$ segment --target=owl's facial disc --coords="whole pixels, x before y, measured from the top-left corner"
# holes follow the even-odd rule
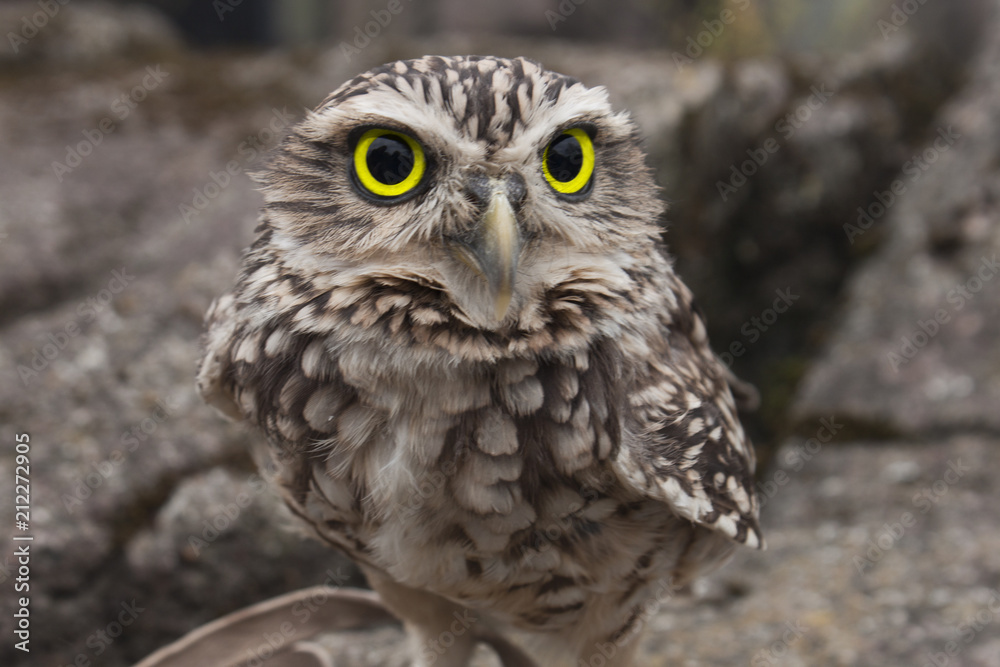
[[[493,314],[496,321],[502,320],[506,314],[512,300],[520,250],[520,240],[516,215],[507,194],[498,187],[492,187],[484,214],[479,221],[471,241],[455,239],[449,241],[451,250],[458,259],[486,281],[493,308]]]

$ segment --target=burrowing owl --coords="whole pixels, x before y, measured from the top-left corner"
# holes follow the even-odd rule
[[[647,616],[680,582],[723,563],[737,544],[761,545],[752,479],[754,456],[735,412],[727,372],[710,350],[703,321],[661,246],[657,219],[663,208],[629,116],[611,111],[606,93],[524,59],[428,57],[381,66],[342,85],[289,134],[261,178],[266,204],[234,291],[215,302],[208,315],[207,346],[198,381],[205,400],[237,419],[246,419],[265,432],[286,503],[319,537],[355,558],[385,602],[406,622],[417,665],[465,666],[478,638],[509,627],[527,632],[541,664],[630,665]]]

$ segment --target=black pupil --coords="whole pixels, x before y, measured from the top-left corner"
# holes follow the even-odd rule
[[[550,144],[547,156],[547,165],[549,172],[556,181],[563,182],[572,181],[580,172],[583,161],[583,150],[579,141],[575,136],[568,134],[563,134]]]
[[[412,172],[414,163],[414,155],[408,144],[400,138],[392,135],[383,135],[376,138],[369,146],[366,158],[368,168],[372,176],[381,183],[388,185],[394,185],[403,181]]]

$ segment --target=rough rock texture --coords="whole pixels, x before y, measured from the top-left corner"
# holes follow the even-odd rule
[[[617,105],[634,110],[672,207],[667,238],[708,313],[717,350],[744,345],[734,364],[764,388],[766,425],[783,422],[796,377],[811,368],[794,404],[802,437],[825,437],[820,418],[847,424],[808,461],[791,439],[759,473],[763,491],[773,488],[763,517],[771,551],[741,555],[715,578],[661,608],[644,653],[645,664],[839,664],[922,665],[957,636],[962,653],[949,664],[996,665],[998,624],[991,620],[969,636],[959,624],[989,608],[989,594],[1000,582],[996,540],[997,402],[999,387],[997,282],[987,282],[958,310],[948,291],[970,282],[984,256],[1000,249],[997,164],[1000,151],[1000,30],[994,29],[961,93],[941,112],[938,108],[965,79],[960,69],[937,71],[933,54],[901,32],[857,54],[834,61],[762,59],[723,66],[704,58],[678,68],[667,51],[627,53],[552,43],[378,40],[351,63],[335,48],[312,57],[193,55],[175,49],[177,39],[151,15],[67,4],[19,54],[0,54],[0,371],[0,478],[13,480],[13,434],[32,435],[31,660],[3,640],[0,664],[128,664],[197,625],[241,606],[351,570],[339,556],[299,537],[255,476],[243,428],[225,422],[197,399],[192,382],[203,313],[211,299],[230,286],[260,201],[247,176],[284,128],[346,78],[377,62],[435,51],[525,55],[610,89]],[[893,372],[886,356],[940,308],[951,317],[927,345]],[[900,177],[908,190],[852,244],[843,229]],[[912,183],[904,165],[950,124],[963,135]],[[0,636],[11,638],[13,547],[0,549]],[[908,511],[916,519],[873,566],[860,572],[854,562]],[[755,323],[787,287],[798,297],[789,313],[753,339]],[[0,12],[0,35],[16,30],[36,3],[11,3]],[[734,193],[718,189],[762,149],[770,156]],[[143,609],[112,643],[104,642],[125,605]],[[854,260],[875,248],[841,300],[837,293]],[[973,468],[936,495],[952,460]],[[839,322],[816,366],[807,357],[825,337],[825,322]],[[404,665],[381,634],[378,663]],[[15,520],[10,502],[0,504],[5,536]],[[798,111],[804,120],[790,134],[777,124]],[[90,36],[72,56],[62,35]],[[927,487],[937,500],[924,513],[917,494]],[[782,645],[788,622],[808,628]],[[814,85],[833,93],[820,104]]]
[[[880,251],[851,279],[844,315],[823,356],[807,375],[795,409],[800,420],[832,409],[844,417],[898,433],[920,433],[930,429],[984,428],[996,433],[1000,425],[1000,294],[1000,125],[1000,41],[994,36],[978,56],[966,90],[933,121],[934,132],[925,149],[903,167],[890,184],[844,221],[843,232],[850,242],[859,243],[882,230],[888,237]]]
[[[761,477],[760,485],[774,491],[763,510],[770,550],[741,556],[711,583],[729,589],[683,604],[657,617],[658,638],[649,641],[649,666],[663,664],[660,654],[683,665],[925,665],[930,653],[946,652],[949,641],[957,641],[962,653],[949,664],[996,666],[1000,655],[1000,603],[997,519],[994,509],[999,496],[992,481],[1000,467],[1000,440],[957,435],[940,442],[832,442],[818,449],[802,440],[789,440],[777,454],[778,465]],[[966,624],[993,604],[993,612],[977,632],[968,633]]]
[[[4,40],[0,40],[0,62],[7,66],[44,62],[53,64],[75,66],[106,63],[109,57],[134,55],[139,52],[176,49],[181,43],[161,13],[141,5],[117,7],[105,2],[73,3],[56,1],[51,3],[28,2],[17,0],[0,5],[0,23],[3,27]]]

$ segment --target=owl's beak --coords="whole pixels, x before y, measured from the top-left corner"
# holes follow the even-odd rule
[[[491,297],[495,320],[503,320],[511,304],[520,248],[520,241],[515,213],[507,195],[498,190],[494,190],[481,220],[476,240],[470,244],[461,244],[453,247],[461,260],[480,275],[487,283]]]
[[[493,296],[494,314],[498,321],[503,319],[511,303],[519,253],[519,238],[515,214],[507,196],[495,191],[482,222],[482,239],[478,254],[480,264]]]

